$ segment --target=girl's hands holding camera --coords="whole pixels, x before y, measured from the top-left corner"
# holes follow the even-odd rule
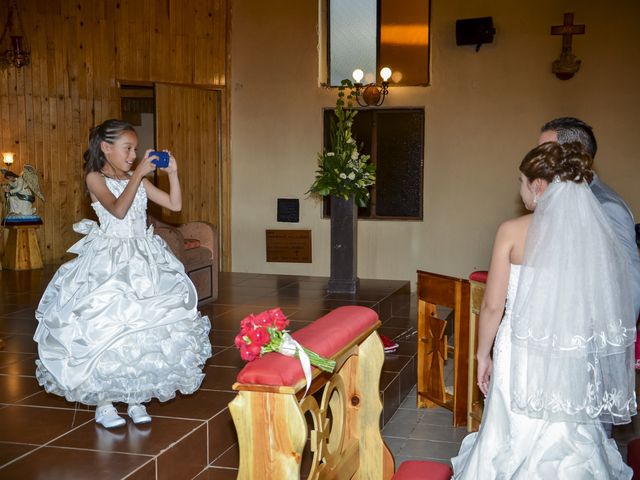
[[[160,169],[166,171],[169,175],[173,174],[177,174],[177,163],[175,157],[170,153],[172,152],[167,151],[169,154],[169,164],[166,168],[162,168]]]
[[[164,171],[168,174],[172,174],[177,173],[177,163],[175,159],[171,153],[167,150],[163,150],[162,153],[168,154],[169,160],[167,167],[155,165],[158,170]],[[151,155],[152,159],[156,162],[158,160],[156,156]],[[147,156],[149,152],[156,152],[152,150],[148,150],[146,154]]]
[[[140,175],[140,179],[144,177],[150,173],[156,170],[156,166],[152,161],[156,157],[149,158],[149,154],[152,150],[148,148],[145,152],[144,156],[140,162],[135,170],[136,174]]]
[[[154,162],[158,161],[157,155],[153,155],[154,149],[146,149],[144,157],[140,161],[135,171],[139,176],[140,180],[150,173],[159,170],[164,171],[171,176],[177,175],[177,163],[175,158],[169,151],[163,150],[169,154],[169,163],[167,167],[158,167]]]

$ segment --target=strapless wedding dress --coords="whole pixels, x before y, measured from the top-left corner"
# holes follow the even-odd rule
[[[535,419],[511,412],[510,387],[511,332],[511,312],[516,293],[521,266],[511,265],[505,313],[497,333],[493,351],[493,372],[479,431],[464,438],[458,456],[451,460],[454,472],[454,479],[471,479],[475,480],[496,479],[548,480],[631,479],[634,473],[623,461],[614,440],[607,437],[601,423],[597,420],[589,423],[552,422],[541,419]]]

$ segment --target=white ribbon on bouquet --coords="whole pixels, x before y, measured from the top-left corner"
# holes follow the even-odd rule
[[[283,333],[282,342],[279,349],[279,353],[289,357],[295,357],[297,355],[304,373],[306,381],[306,387],[305,392],[302,398],[304,398],[308,392],[312,380],[310,359],[304,350],[302,346],[287,333]]]

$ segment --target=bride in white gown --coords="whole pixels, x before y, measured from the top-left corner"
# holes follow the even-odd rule
[[[480,429],[463,440],[458,456],[452,459],[454,479],[632,479],[633,472],[624,463],[614,441],[608,438],[601,423],[626,424],[636,412],[633,354],[635,324],[631,301],[630,279],[622,250],[588,185],[591,174],[591,160],[576,144],[562,145],[547,142],[528,153],[521,165],[521,197],[526,207],[535,213],[504,222],[497,232],[481,314],[478,349],[478,385],[486,396],[484,413]]]

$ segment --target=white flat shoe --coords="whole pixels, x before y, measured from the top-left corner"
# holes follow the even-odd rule
[[[152,418],[147,412],[145,407],[142,405],[130,405],[127,410],[127,413],[133,422],[133,423],[137,425],[151,422]]]
[[[123,426],[126,424],[126,420],[118,415],[118,413],[115,407],[111,405],[96,408],[95,417],[96,423],[97,423],[108,429]]]

